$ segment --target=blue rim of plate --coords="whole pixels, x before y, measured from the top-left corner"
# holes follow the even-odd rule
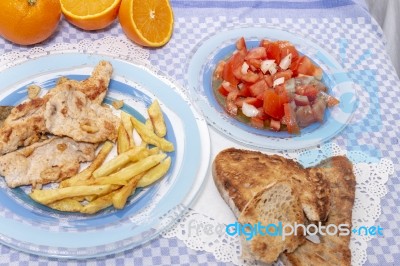
[[[52,88],[60,75],[80,80],[87,77],[100,60],[108,60],[113,66],[114,72],[106,99],[108,103],[116,99],[124,99],[124,110],[134,115],[143,121],[146,114],[146,109],[154,99],[158,99],[164,113],[168,132],[166,138],[174,144],[175,151],[167,154],[173,159],[171,169],[163,179],[148,188],[140,189],[131,197],[125,209],[117,210],[111,208],[94,215],[86,215],[74,213],[62,213],[33,202],[26,193],[29,187],[12,189],[6,186],[3,177],[0,181],[0,243],[28,253],[52,257],[82,259],[96,257],[120,252],[143,244],[158,236],[162,231],[168,229],[175,220],[179,219],[195,198],[203,185],[209,165],[210,142],[207,124],[191,105],[189,100],[184,96],[182,88],[144,62],[127,62],[118,58],[104,55],[69,53],[51,54],[29,60],[0,72],[0,81],[2,88],[0,92],[0,105],[15,105],[26,99],[26,86],[32,83],[39,84],[44,88]]]
[[[245,27],[228,29],[209,36],[202,40],[194,49],[187,64],[186,84],[189,91],[189,96],[199,112],[204,116],[208,123],[221,133],[240,144],[258,149],[289,150],[301,149],[316,146],[334,137],[339,133],[349,124],[358,104],[356,92],[352,82],[337,60],[315,42],[300,35],[292,33],[282,29],[255,26],[257,27]],[[264,38],[274,40],[287,40],[293,43],[299,52],[307,56],[321,67],[324,73],[322,81],[328,87],[329,93],[340,100],[340,105],[327,109],[323,123],[315,123],[301,130],[301,135],[292,135],[286,132],[276,132],[268,130],[257,129],[243,123],[228,115],[215,98],[212,86],[213,73],[219,61],[230,56],[235,49],[235,43],[240,37],[244,37],[249,48],[258,45],[260,40]]]

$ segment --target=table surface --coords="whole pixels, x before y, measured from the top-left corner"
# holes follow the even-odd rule
[[[247,26],[256,24],[280,27],[303,35],[308,35],[338,59],[353,80],[371,90],[365,89],[375,109],[353,126],[347,128],[333,141],[345,149],[357,149],[372,156],[390,158],[394,164],[395,172],[386,183],[388,192],[381,200],[381,214],[376,223],[384,227],[384,237],[374,238],[368,242],[366,265],[395,265],[400,263],[400,230],[400,189],[398,177],[400,173],[399,121],[400,106],[396,100],[400,95],[400,82],[385,51],[385,38],[377,23],[372,19],[363,1],[339,0],[314,0],[257,1],[235,0],[229,1],[213,0],[191,1],[171,0],[175,19],[174,33],[169,43],[162,48],[149,50],[151,63],[181,84],[185,85],[185,71],[184,66],[191,51],[200,40],[212,33],[216,34],[227,27]],[[22,253],[0,244],[0,265],[114,265],[231,265],[217,261],[213,255],[204,251],[196,251],[189,248],[181,241],[175,238],[167,238],[159,237],[140,247],[107,257],[80,261],[66,261]],[[118,20],[105,30],[87,32],[77,29],[62,18],[58,29],[54,36],[45,42],[31,47],[20,47],[0,38],[0,49],[1,53],[29,51],[34,48],[48,47],[58,43],[77,43],[85,39],[93,41],[109,36],[124,36]],[[365,80],[363,76],[366,70],[372,73],[372,79]]]

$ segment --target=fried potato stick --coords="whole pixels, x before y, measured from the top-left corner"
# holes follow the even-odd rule
[[[118,128],[117,147],[117,153],[120,154],[130,149],[130,138],[123,124],[121,123]]]
[[[112,205],[112,201],[113,195],[118,191],[114,191],[110,193],[97,198],[92,201],[83,207],[80,211],[82,213],[89,214],[93,214]]]
[[[132,158],[136,158],[141,151],[145,151],[143,147],[135,147],[125,152],[120,154],[116,157],[105,163],[96,170],[93,172],[93,176],[96,178],[103,176],[107,176],[123,167],[133,160],[130,159]]]
[[[66,198],[61,200],[48,204],[48,208],[49,207],[56,210],[67,212],[80,212],[83,207],[81,203],[77,200],[72,198]]]
[[[113,146],[112,142],[108,141],[106,141],[101,148],[95,159],[92,162],[89,167],[88,167],[76,175],[70,178],[63,180],[59,185],[60,188],[65,187],[76,185],[80,182],[80,181],[89,179],[92,176],[93,172],[101,166],[110,152],[112,150]]]
[[[154,129],[155,134],[160,137],[164,137],[165,136],[167,131],[165,123],[161,109],[158,101],[154,100],[147,110]]]
[[[129,196],[133,194],[137,186],[139,180],[143,177],[144,173],[142,173],[138,175],[129,180],[128,184],[119,189],[113,196],[112,199],[113,206],[117,209],[123,209]]]
[[[77,186],[61,188],[54,189],[40,190],[33,190],[29,195],[32,199],[42,204],[46,205],[51,203],[65,198],[69,198],[78,196],[95,195],[103,195],[108,193],[115,189],[115,186],[109,185],[92,185],[88,186]]]
[[[133,177],[150,169],[161,162],[166,156],[166,154],[162,153],[160,154],[152,155],[141,160],[135,163],[131,164],[115,173],[108,176],[97,178],[95,180],[96,184],[100,185],[109,184],[122,184],[123,182],[127,183]]]
[[[130,118],[131,116],[131,115],[123,111],[122,110],[120,115],[121,119],[121,122],[123,125],[125,129],[128,134],[129,138],[129,144],[131,148],[135,146],[134,140],[133,137],[133,126]]]
[[[151,185],[165,175],[168,171],[170,167],[171,163],[171,159],[172,158],[168,157],[159,164],[147,171],[139,181],[137,185],[137,187],[143,187]]]
[[[147,128],[146,125],[141,122],[134,117],[131,116],[131,120],[133,125],[137,131],[138,133],[145,142],[153,145],[158,147],[162,150],[166,152],[170,152],[174,151],[174,147],[173,144],[165,139],[158,136],[152,131]]]

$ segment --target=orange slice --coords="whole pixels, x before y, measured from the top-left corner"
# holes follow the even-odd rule
[[[172,8],[168,0],[122,0],[119,12],[119,20],[122,28],[127,37],[138,44],[150,47],[159,47],[165,45],[170,39],[172,35],[174,20]]]
[[[122,0],[60,0],[61,4],[62,11],[66,19],[72,24],[82,29],[87,30],[97,30],[102,29],[108,26],[115,20],[118,15],[118,10]]]

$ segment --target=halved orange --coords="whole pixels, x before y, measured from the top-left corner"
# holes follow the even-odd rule
[[[102,29],[108,26],[117,18],[118,14],[118,10],[121,4],[121,0],[60,0],[63,14],[68,21],[75,26],[85,30],[97,30]]]
[[[159,47],[165,45],[170,39],[172,35],[174,20],[172,8],[168,0],[122,0],[119,12],[119,20],[122,28],[127,37],[138,44],[150,47]]]

